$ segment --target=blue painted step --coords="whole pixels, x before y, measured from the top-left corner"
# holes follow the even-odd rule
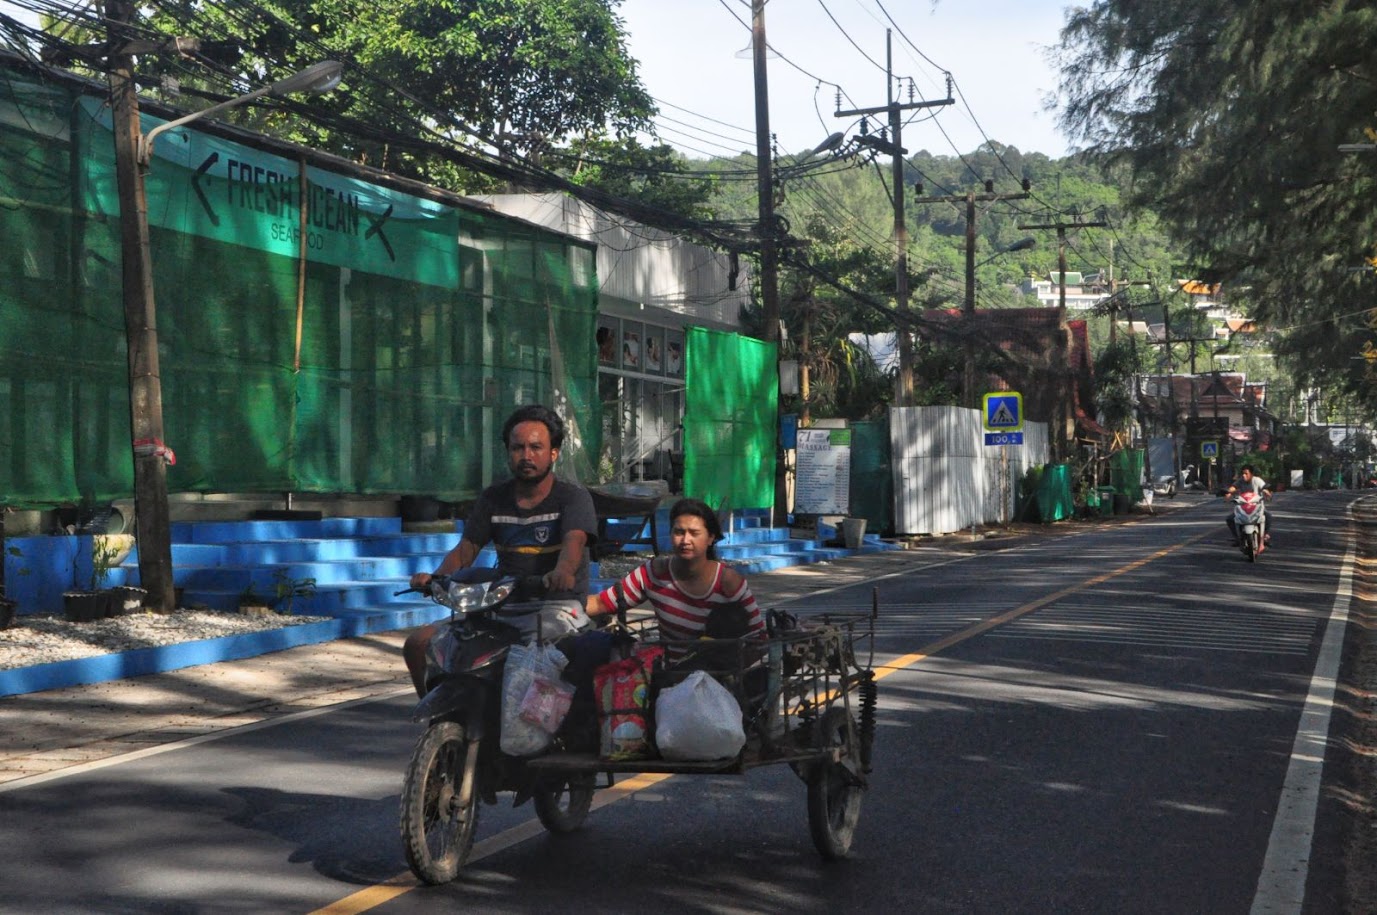
[[[279,580],[315,579],[315,594],[291,601],[295,613],[341,617],[373,610],[430,606],[429,602],[415,595],[395,596],[413,572],[433,568],[458,541],[459,523],[455,533],[413,533],[402,531],[399,518],[336,518],[317,521],[250,521],[177,523],[174,527],[174,580],[185,590],[183,603],[232,610],[249,584],[260,597],[273,602]],[[788,530],[768,528],[768,511],[754,510],[731,515],[732,530],[719,546],[719,554],[750,574],[803,564],[830,561],[850,554],[847,550],[823,546],[820,541],[792,539]],[[137,583],[137,555],[132,553],[127,562],[110,576],[113,585],[118,577]],[[668,509],[662,509],[658,520],[662,552],[670,549]],[[898,548],[867,535],[862,551]],[[491,549],[484,549],[477,564],[491,567],[497,558]],[[613,583],[595,572],[590,586],[596,591]],[[648,534],[648,524],[636,533]]]

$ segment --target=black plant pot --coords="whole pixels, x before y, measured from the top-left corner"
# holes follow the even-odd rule
[[[89,622],[105,618],[111,600],[110,591],[68,591],[63,593],[64,608],[67,621],[75,622]]]
[[[118,616],[138,612],[143,608],[147,593],[146,589],[136,586],[124,585],[113,588],[109,611],[111,616]]]
[[[442,504],[440,500],[432,496],[402,495],[399,501],[399,509],[402,520],[406,522],[430,522],[438,520],[441,512]]]
[[[0,597],[0,630],[8,629],[12,625],[16,615],[18,602],[12,599]]]

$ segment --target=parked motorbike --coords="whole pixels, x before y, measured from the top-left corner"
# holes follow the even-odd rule
[[[491,570],[466,569],[457,577],[436,576],[427,587],[430,598],[452,610],[448,626],[454,640],[444,659],[444,670],[428,681],[429,690],[415,708],[412,719],[428,723],[413,751],[402,788],[400,826],[407,862],[418,878],[431,885],[452,881],[472,851],[480,800],[495,805],[498,791],[516,791],[514,806],[532,798],[538,819],[550,832],[567,833],[579,827],[590,810],[596,779],[592,773],[535,772],[527,767],[525,760],[502,753],[499,746],[503,676],[509,649],[525,640],[521,629],[512,623],[515,614],[503,608],[517,600],[538,600],[544,590],[539,577],[518,580]]]
[[[1177,493],[1177,481],[1175,473],[1158,477],[1151,487],[1152,491],[1155,495],[1163,496],[1169,498],[1174,498]]]
[[[1257,556],[1264,549],[1266,516],[1263,497],[1256,492],[1244,491],[1231,497],[1234,507],[1233,515],[1234,525],[1241,551],[1250,562],[1255,561]]]

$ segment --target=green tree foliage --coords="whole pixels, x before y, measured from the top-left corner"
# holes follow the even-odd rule
[[[615,0],[399,0],[382,4],[365,0],[280,0],[271,8],[189,1],[162,0],[152,6],[149,23],[164,34],[196,34],[218,44],[221,71],[253,86],[322,59],[337,58],[349,65],[343,90],[312,104],[315,116],[309,124],[299,118],[252,126],[336,152],[354,160],[455,189],[482,190],[495,186],[490,177],[457,167],[433,145],[490,149],[521,162],[534,160],[573,139],[585,137],[624,139],[649,126],[655,106],[638,79],[635,60],[627,52]],[[174,65],[166,61],[149,60],[146,76]]]
[[[581,140],[554,156],[560,170],[567,173],[577,185],[597,188],[607,193],[685,217],[708,219],[715,218],[715,209],[711,203],[717,182],[711,175],[694,175],[683,156],[667,145],[643,146],[633,137],[622,140],[596,139]]]
[[[1351,358],[1377,334],[1364,320],[1374,289],[1371,276],[1350,272],[1372,254],[1377,232],[1377,155],[1341,155],[1338,144],[1371,141],[1365,132],[1377,123],[1377,9],[1367,3],[1296,4],[1282,0],[1167,0],[1101,0],[1072,12],[1062,36],[1063,124],[1085,142],[1092,160],[1126,170],[1125,199],[1132,208],[1156,212],[1205,279],[1221,279],[1248,290],[1243,303],[1257,317],[1285,333],[1276,345],[1299,379],[1337,378],[1372,407],[1377,396]]]
[[[807,367],[810,387],[808,402],[785,405],[811,417],[842,416],[857,419],[878,415],[889,402],[892,376],[880,369],[863,340],[852,339],[853,334],[883,335],[894,329],[878,304],[867,305],[833,285],[819,282],[817,271],[852,289],[874,289],[882,286],[887,272],[892,287],[893,264],[815,216],[803,227],[809,242],[805,251],[795,252],[781,275],[781,316],[789,336],[783,351]]]

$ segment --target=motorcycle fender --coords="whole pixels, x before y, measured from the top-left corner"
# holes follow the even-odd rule
[[[417,704],[412,713],[412,721],[423,722],[446,716],[461,708],[481,708],[482,685],[461,677],[451,677],[442,680]]]
[[[1251,523],[1240,526],[1242,533],[1250,535],[1256,530],[1256,524]]]

